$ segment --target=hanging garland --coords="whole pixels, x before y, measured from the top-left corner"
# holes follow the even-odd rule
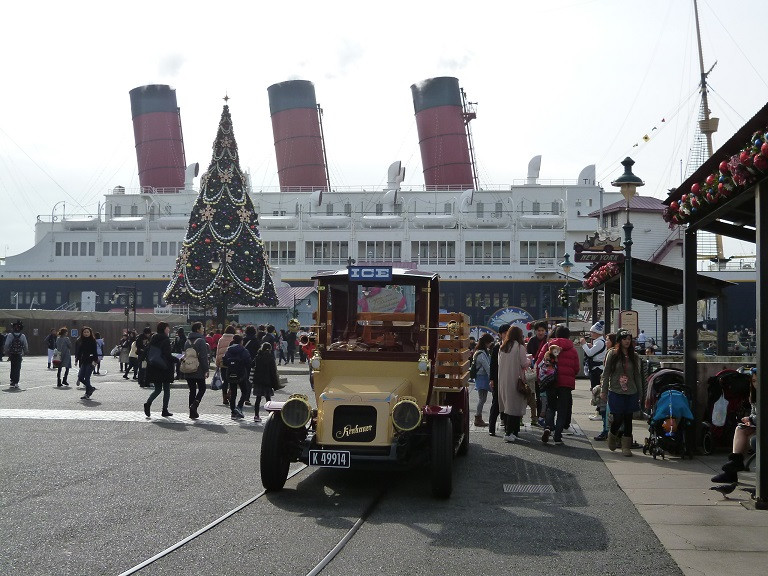
[[[583,286],[588,289],[591,289],[620,274],[621,270],[619,266],[614,261],[595,268],[592,271],[582,282]]]
[[[690,193],[683,194],[678,201],[673,201],[663,212],[664,220],[672,224],[683,224],[692,222],[708,213],[719,203],[739,194],[748,188],[762,176],[768,175],[768,128],[764,131],[758,131],[754,133],[749,144],[731,158],[720,162],[718,171],[708,175],[704,181],[694,183],[691,187]]]

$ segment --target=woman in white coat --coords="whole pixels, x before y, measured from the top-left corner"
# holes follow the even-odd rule
[[[520,425],[527,408],[527,396],[519,392],[517,388],[518,377],[524,376],[524,370],[530,366],[530,360],[527,355],[522,330],[516,326],[512,326],[506,333],[499,351],[498,360],[498,387],[499,408],[504,424],[505,432],[504,441],[513,442],[519,438]]]

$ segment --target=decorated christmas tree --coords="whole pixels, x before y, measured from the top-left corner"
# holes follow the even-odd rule
[[[228,105],[224,105],[213,149],[212,159],[207,171],[202,175],[199,195],[192,210],[183,245],[178,254],[174,273],[164,295],[165,302],[176,304],[188,304],[206,307],[217,305],[217,323],[222,326],[226,321],[226,303],[250,305],[277,305],[277,295],[264,257],[264,246],[258,231],[258,218],[246,189],[238,158],[238,150],[233,131]]]

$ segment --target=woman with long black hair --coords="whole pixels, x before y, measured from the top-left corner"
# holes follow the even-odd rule
[[[55,349],[59,351],[60,355],[60,363],[57,370],[57,387],[69,386],[67,379],[72,363],[71,353],[72,345],[68,335],[68,329],[65,327],[61,327],[58,331],[55,345]],[[64,370],[64,376],[62,380],[61,374],[63,368]]]
[[[632,420],[634,412],[639,410],[639,395],[642,388],[642,382],[640,360],[632,345],[632,336],[626,329],[621,329],[616,334],[617,342],[615,346],[607,352],[605,363],[605,369],[602,376],[601,389],[601,399],[606,400],[610,411],[613,416],[608,435],[608,447],[613,452],[621,444],[622,454],[627,457],[632,456],[631,448],[632,444]],[[619,436],[619,430],[623,424],[623,432]]]
[[[525,370],[529,367],[531,362],[527,355],[522,330],[517,326],[511,326],[505,334],[498,355],[498,387],[499,409],[503,419],[505,434],[504,438],[505,442],[513,442],[519,438],[522,417],[524,416],[528,405],[527,396],[518,390],[517,383],[519,377],[524,377]]]
[[[170,394],[170,384],[174,381],[175,365],[171,350],[170,333],[170,326],[165,322],[158,322],[156,332],[150,337],[146,352],[148,385],[154,385],[154,389],[144,406],[145,415],[150,418],[150,407],[155,398],[163,391],[163,400],[162,417],[174,416],[168,409]]]
[[[98,361],[97,341],[91,328],[85,325],[81,330],[81,334],[76,343],[75,365],[79,365],[78,380],[85,385],[85,394],[80,398],[84,400],[90,400],[95,389],[90,382],[91,375],[97,365]]]

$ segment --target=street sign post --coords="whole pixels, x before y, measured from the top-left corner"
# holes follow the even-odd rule
[[[638,312],[633,310],[625,310],[620,312],[619,317],[619,327],[628,330],[633,337],[637,337],[639,332],[638,327],[639,325]]]

